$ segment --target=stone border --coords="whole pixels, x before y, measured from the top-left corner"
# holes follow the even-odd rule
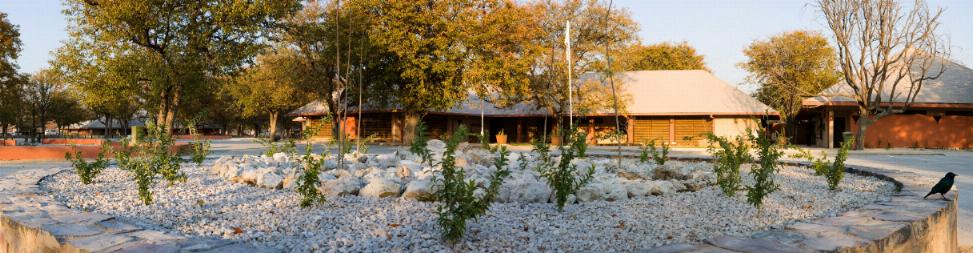
[[[146,229],[124,219],[72,209],[59,203],[40,189],[38,183],[45,178],[65,170],[55,168],[26,170],[13,173],[0,179],[0,238],[0,252],[280,252],[276,249],[257,247],[248,244],[219,239],[197,238],[171,234],[156,230]]]
[[[835,216],[794,223],[785,227],[756,233],[748,237],[730,236],[711,238],[696,244],[674,244],[645,250],[641,252],[785,252],[831,251],[852,252],[958,252],[958,242],[956,229],[958,192],[950,202],[931,198],[927,200],[921,199],[932,183],[916,174],[883,169],[857,166],[847,166],[846,172],[873,177],[893,182],[898,190],[889,201],[881,201]],[[182,251],[203,252],[280,252],[276,249],[259,247],[227,240],[186,237],[143,228],[119,218],[70,209],[45,194],[38,186],[40,180],[67,169],[35,169],[16,172],[0,179],[0,252],[178,252]],[[703,161],[712,159],[696,157],[676,158],[672,160]],[[807,166],[806,163],[785,161],[786,165]]]

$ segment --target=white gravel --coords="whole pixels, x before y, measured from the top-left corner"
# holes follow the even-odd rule
[[[830,216],[883,199],[887,199],[893,189],[893,184],[873,178],[846,174],[839,193],[828,191],[825,180],[804,168],[786,167],[775,177],[781,189],[768,197],[760,214],[746,202],[743,190],[734,198],[725,198],[716,186],[707,186],[696,192],[685,192],[655,196],[642,196],[616,201],[597,200],[569,205],[560,213],[552,203],[495,203],[486,215],[468,223],[468,233],[460,243],[451,247],[440,241],[434,204],[402,198],[373,198],[350,195],[329,197],[326,204],[304,209],[297,206],[301,197],[293,191],[267,189],[228,181],[207,172],[207,168],[183,165],[189,181],[166,187],[164,182],[152,187],[155,203],[146,207],[138,200],[136,188],[128,172],[113,168],[104,171],[92,185],[82,185],[72,171],[60,173],[43,181],[41,187],[68,206],[140,221],[143,225],[172,230],[182,234],[245,241],[290,251],[384,252],[471,251],[494,252],[547,251],[629,251],[682,242],[695,242],[722,235],[746,235],[799,220]],[[752,183],[744,168],[744,184]]]

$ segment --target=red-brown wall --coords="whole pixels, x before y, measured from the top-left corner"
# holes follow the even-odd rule
[[[933,116],[918,114],[909,114],[907,115],[889,115],[880,119],[866,130],[865,144],[866,148],[907,147],[938,148],[973,148],[973,116],[963,116],[951,115],[941,116],[938,123]],[[852,128],[857,134],[857,123],[853,121]]]
[[[103,143],[103,139],[87,138],[52,138],[50,139],[42,139],[42,144],[48,144],[69,145],[100,145]]]

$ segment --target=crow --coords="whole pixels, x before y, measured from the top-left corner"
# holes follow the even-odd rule
[[[949,171],[936,185],[932,187],[931,191],[922,199],[924,199],[929,196],[938,193],[943,197],[943,200],[950,201],[944,195],[952,188],[954,181],[955,174]]]

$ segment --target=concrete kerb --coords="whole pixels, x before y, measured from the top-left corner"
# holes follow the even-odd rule
[[[785,227],[756,233],[748,237],[730,236],[711,238],[696,244],[677,244],[643,250],[643,252],[689,252],[696,251],[719,252],[797,252],[820,251],[863,252],[959,252],[956,228],[958,194],[950,201],[921,199],[929,185],[922,182],[917,174],[859,166],[848,166],[846,172],[889,181],[896,185],[897,191],[889,201],[881,201],[840,215],[799,222]],[[245,251],[276,252],[276,250],[223,240],[186,237],[143,228],[120,219],[67,208],[42,192],[37,185],[40,181],[66,169],[32,169],[16,172],[0,178],[0,252],[61,252],[152,251],[175,252],[184,250],[203,251]],[[695,157],[673,157],[673,160],[706,161],[711,158]],[[787,161],[787,165],[806,166],[806,163]]]

